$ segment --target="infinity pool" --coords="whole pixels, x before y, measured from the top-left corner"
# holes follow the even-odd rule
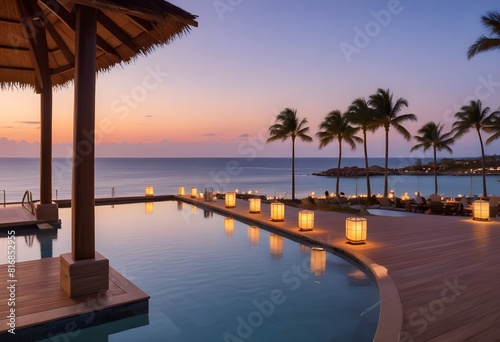
[[[241,341],[373,341],[379,314],[379,294],[372,278],[356,265],[340,256],[329,253],[323,258],[320,251],[257,227],[235,221],[191,205],[173,201],[96,207],[96,249],[110,260],[110,265],[151,296],[149,316],[124,320],[78,331],[69,341],[92,341],[104,339],[110,341]],[[56,233],[34,232],[26,235],[24,240],[18,235],[18,261],[58,255],[70,251],[70,209],[61,209],[62,228]]]

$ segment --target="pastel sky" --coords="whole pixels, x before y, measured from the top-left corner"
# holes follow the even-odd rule
[[[288,157],[291,149],[291,141],[266,144],[267,129],[285,106],[297,109],[299,116],[308,118],[312,137],[327,113],[335,109],[345,111],[354,98],[371,96],[378,88],[390,89],[395,98],[403,97],[410,102],[406,113],[416,113],[419,122],[406,126],[413,135],[429,120],[442,123],[448,131],[454,121],[453,114],[472,99],[478,98],[495,111],[500,105],[500,51],[480,54],[471,60],[466,59],[466,50],[482,34],[487,34],[479,18],[488,11],[498,9],[498,1],[408,0],[200,0],[184,1],[176,0],[171,2],[198,16],[199,27],[168,45],[132,63],[98,76],[96,110],[96,155],[102,157],[221,157]],[[0,157],[37,157],[39,148],[39,97],[30,90],[0,91]],[[53,137],[55,157],[67,157],[71,152],[73,104],[73,85],[55,92]],[[297,157],[336,157],[338,148],[335,143],[319,151],[317,138],[313,143],[297,142]],[[455,143],[453,156],[478,156],[480,152],[477,135],[470,133]],[[415,141],[407,142],[391,131],[390,155],[394,157],[431,156],[409,152]],[[369,156],[384,156],[383,130],[368,136]],[[500,153],[500,139],[485,148],[487,154]],[[344,156],[362,157],[362,147],[354,151],[345,151]],[[443,152],[440,157],[451,156]]]

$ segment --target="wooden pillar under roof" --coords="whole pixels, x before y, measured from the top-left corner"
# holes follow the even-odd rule
[[[97,20],[96,9],[78,5],[76,11],[76,44],[74,112],[73,162],[72,175],[72,256],[75,261],[94,257],[95,249],[94,177],[94,132],[95,122],[96,50]]]
[[[109,261],[100,254],[95,251],[95,221],[94,178],[94,141],[95,113],[96,63],[97,9],[81,5],[75,5],[76,16],[75,41],[76,46],[75,73],[74,120],[72,191],[72,252],[60,255],[60,286],[71,298],[106,291],[109,287]]]
[[[40,94],[41,100],[41,119],[40,152],[40,200],[41,204],[52,204],[52,91],[50,83],[48,88],[44,87],[44,91]]]

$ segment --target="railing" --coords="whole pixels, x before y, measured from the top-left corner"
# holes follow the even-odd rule
[[[3,192],[3,205],[5,208],[6,204],[6,191],[4,190],[0,190],[1,191]]]
[[[24,193],[22,201],[22,206],[28,210],[33,214],[35,214],[35,208],[33,202],[32,195],[31,191],[28,190]],[[25,204],[25,200],[26,198],[27,202]],[[26,206],[28,205],[29,207]]]

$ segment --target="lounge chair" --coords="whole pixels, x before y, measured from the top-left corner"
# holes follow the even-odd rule
[[[429,201],[430,202],[429,204],[431,212],[432,213],[438,214],[442,214],[444,210],[444,206],[441,200],[441,196],[437,195],[438,194],[433,194],[432,196],[431,194]]]
[[[313,200],[315,205],[319,208],[323,208],[327,207],[327,200],[323,198],[314,198]]]
[[[461,199],[460,197],[460,214],[466,216],[468,216],[472,215],[473,209],[472,205],[468,200],[466,197],[462,197]]]
[[[393,204],[391,202],[388,198],[382,197],[384,198],[377,198],[378,201],[380,205],[379,208],[386,209],[391,209],[393,208]]]
[[[339,206],[340,209],[347,209],[350,207],[350,203],[349,201],[346,197],[342,196],[336,196],[332,198],[332,203],[333,203]]]
[[[423,212],[427,211],[430,207],[425,198],[419,195],[418,195],[414,198],[417,207],[416,207],[418,211]]]
[[[500,196],[494,196],[489,198],[489,205],[490,217],[495,217],[499,216],[500,212]]]

